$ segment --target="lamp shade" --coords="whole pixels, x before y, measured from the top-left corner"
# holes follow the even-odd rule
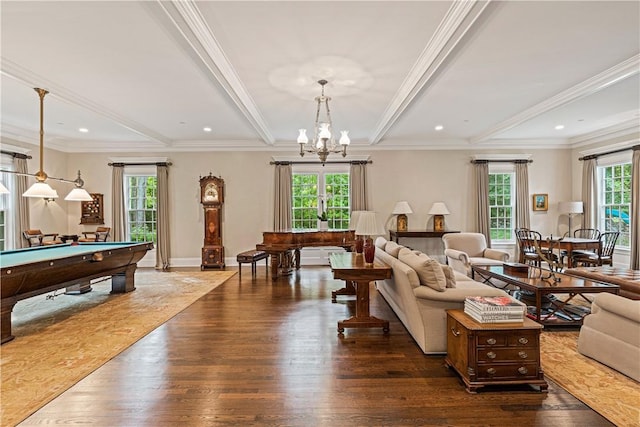
[[[9,191],[0,181],[0,194],[8,194],[9,192]]]
[[[357,227],[358,222],[360,215],[360,214],[365,211],[352,211],[351,213],[349,225],[349,229],[354,231]]]
[[[434,202],[428,214],[433,215],[446,215],[450,214],[450,213],[446,206],[443,202]]]
[[[583,213],[583,202],[581,201],[568,201],[566,202],[560,202],[559,205],[559,209],[560,213],[575,214]]]
[[[400,201],[395,204],[392,214],[396,215],[401,214],[411,214],[413,213],[412,209],[408,203],[408,202],[404,201]]]
[[[385,234],[385,232],[381,225],[378,223],[376,213],[372,211],[361,211],[359,216],[358,221],[355,232],[356,235],[367,236],[377,236]]]
[[[23,194],[24,197],[37,197],[41,198],[54,199],[59,197],[56,190],[52,189],[49,185],[44,182],[36,182],[26,191]]]
[[[66,201],[93,201],[93,198],[91,196],[85,189],[81,188],[73,188],[65,198]]]

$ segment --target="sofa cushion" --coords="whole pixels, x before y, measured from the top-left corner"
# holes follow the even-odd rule
[[[385,246],[385,252],[397,258],[400,251],[400,250],[404,248],[404,246],[402,246],[393,241],[388,241]]]
[[[446,288],[456,288],[456,276],[455,272],[452,267],[451,267],[447,265],[441,265],[442,269],[446,279]]]
[[[398,259],[409,266],[416,271],[421,285],[429,286],[435,290],[442,291],[446,290],[446,278],[440,264],[436,261],[423,254],[419,256],[415,254],[410,250],[406,248],[404,248],[399,251]]]

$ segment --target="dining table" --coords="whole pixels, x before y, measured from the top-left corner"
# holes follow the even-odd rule
[[[579,250],[592,251],[596,254],[600,247],[600,239],[593,239],[573,237],[558,237],[550,236],[542,239],[540,243],[544,243],[546,247],[553,251],[557,251],[558,258],[561,259],[561,252],[566,250],[567,260],[567,268],[573,268],[573,261],[572,257],[573,251]]]

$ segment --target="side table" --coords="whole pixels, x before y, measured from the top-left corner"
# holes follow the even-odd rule
[[[447,353],[445,364],[456,371],[461,377],[469,393],[475,393],[477,389],[489,385],[526,384],[538,387],[540,392],[547,392],[548,386],[541,367],[539,337],[543,326],[526,317],[522,323],[480,323],[465,314],[463,310],[447,310]]]

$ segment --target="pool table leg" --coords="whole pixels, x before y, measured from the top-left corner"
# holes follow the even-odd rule
[[[14,339],[11,328],[11,316],[14,305],[15,307],[15,303],[7,303],[3,302],[1,307],[0,320],[0,338],[1,344],[3,344]]]
[[[130,264],[124,272],[119,273],[112,276],[112,288],[111,293],[126,293],[135,290],[135,286],[134,277],[137,264]]]

